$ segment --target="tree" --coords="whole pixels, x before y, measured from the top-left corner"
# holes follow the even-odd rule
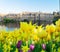
[[[23,22],[28,22],[28,23],[30,22],[26,19],[24,19]]]
[[[59,18],[60,20],[60,16],[54,16],[53,22],[55,25],[55,23]]]
[[[17,21],[13,19],[7,18],[5,18],[3,19],[4,23],[16,23]]]

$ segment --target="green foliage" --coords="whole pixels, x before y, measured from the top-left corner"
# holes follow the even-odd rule
[[[13,23],[18,22],[16,20],[8,18],[5,18],[3,19],[4,23]]]
[[[59,18],[60,20],[60,16],[54,16],[53,22],[55,25],[55,23]]]

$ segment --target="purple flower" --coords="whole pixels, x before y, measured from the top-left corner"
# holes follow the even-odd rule
[[[35,48],[34,44],[31,44],[30,47],[31,51],[32,50]]]
[[[28,52],[33,52],[30,50],[28,50]]]
[[[18,48],[20,48],[22,43],[21,39],[19,42],[18,40],[17,47]]]
[[[42,44],[42,48],[45,50],[46,49],[46,45],[44,44]]]

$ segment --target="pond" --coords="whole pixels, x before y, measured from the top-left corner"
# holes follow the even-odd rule
[[[15,24],[10,23],[8,24],[0,24],[0,30],[12,31],[15,29],[17,29],[21,26],[20,25],[15,23]]]
[[[14,30],[19,28],[15,28],[11,27],[10,28],[6,27],[6,31],[13,31]]]

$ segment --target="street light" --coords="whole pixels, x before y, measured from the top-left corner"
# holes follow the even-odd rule
[[[36,15],[34,13],[34,25],[36,22]]]
[[[38,27],[40,24],[40,14],[38,14]]]

